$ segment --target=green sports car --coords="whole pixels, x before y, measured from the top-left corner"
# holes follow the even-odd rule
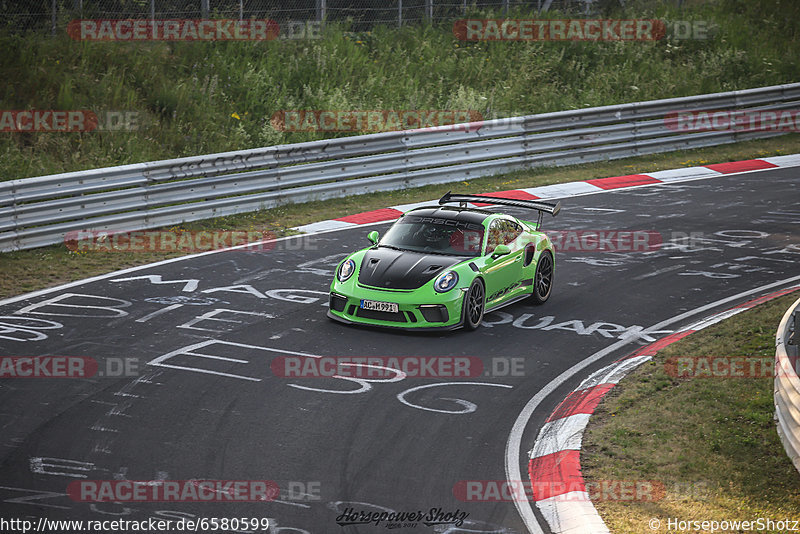
[[[472,331],[480,325],[484,314],[525,298],[541,304],[550,297],[555,266],[553,244],[541,230],[543,212],[554,216],[560,211],[560,203],[447,193],[439,200],[439,206],[420,207],[404,213],[380,240],[376,230],[367,234],[372,246],[349,255],[338,265],[331,285],[328,316],[340,322],[412,329],[453,329],[463,326]],[[504,205],[538,210],[537,222],[523,221],[509,215],[467,206],[467,202]],[[459,203],[459,206],[445,206],[449,203]]]

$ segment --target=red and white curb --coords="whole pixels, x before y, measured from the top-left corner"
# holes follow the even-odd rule
[[[629,372],[650,359],[661,349],[689,335],[762,303],[800,289],[800,284],[762,296],[705,318],[673,333],[593,373],[565,398],[550,415],[541,429],[530,453],[529,474],[535,503],[554,534],[601,534],[610,532],[590,500],[581,471],[580,454],[583,434],[591,416],[605,395]]]
[[[565,198],[610,190],[659,184],[680,181],[715,177],[727,174],[784,167],[800,166],[800,154],[791,155],[691,167],[640,174],[628,175],[528,188],[486,193],[485,196],[500,196],[527,200]],[[409,204],[397,205],[329,220],[313,223],[293,228],[304,233],[312,233],[351,227],[366,224],[396,220],[403,213],[413,208],[433,204],[434,200]],[[484,206],[489,204],[469,204],[473,206]]]

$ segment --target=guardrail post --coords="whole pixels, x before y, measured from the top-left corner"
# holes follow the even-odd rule
[[[326,0],[316,0],[316,18],[317,22],[323,22],[326,17]]]

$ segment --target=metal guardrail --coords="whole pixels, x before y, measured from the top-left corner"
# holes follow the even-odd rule
[[[274,207],[280,204],[311,201],[469,179],[540,166],[560,166],[722,144],[782,134],[770,131],[737,132],[729,130],[680,133],[666,126],[665,118],[670,112],[698,110],[775,110],[800,108],[800,83],[737,91],[591,108],[493,120],[462,125],[364,135],[128,165],[0,182],[0,251],[31,248],[61,242],[67,232],[82,230],[139,230]]]
[[[796,469],[800,472],[800,377],[798,377],[798,353],[800,342],[800,298],[786,312],[777,330],[774,391],[774,398],[776,413],[777,430],[785,449]]]

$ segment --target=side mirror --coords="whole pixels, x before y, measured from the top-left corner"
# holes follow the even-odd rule
[[[491,259],[496,259],[502,256],[508,255],[511,251],[509,247],[505,244],[497,245],[491,255]]]
[[[367,236],[368,239],[373,245],[377,245],[379,240],[379,232],[375,231],[371,231]]]

